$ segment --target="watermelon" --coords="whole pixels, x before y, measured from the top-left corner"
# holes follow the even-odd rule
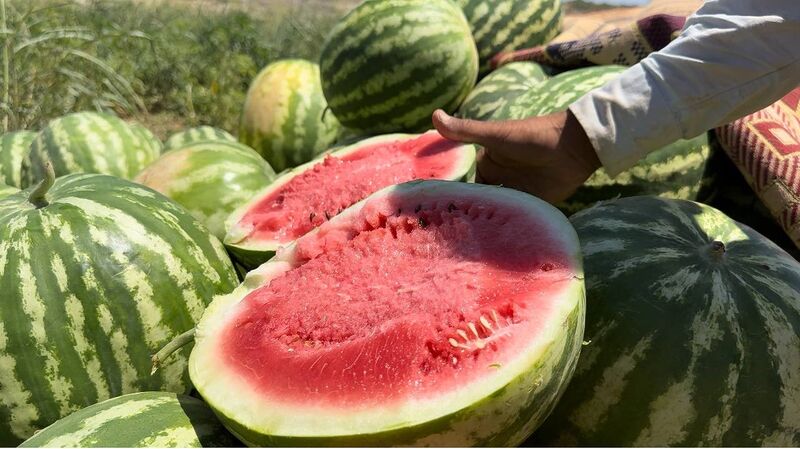
[[[459,7],[449,0],[365,0],[335,25],[323,47],[320,60],[323,91],[332,111],[344,126],[369,134],[397,132],[417,132],[431,128],[431,115],[438,107],[451,112],[455,111],[474,86],[477,78],[478,56],[468,23]]]
[[[586,341],[574,378],[552,416],[535,436],[535,443],[546,445],[611,446],[747,446],[800,446],[800,263],[763,236],[706,205],[688,201],[638,197],[603,203],[572,217],[585,257],[587,296]]]
[[[216,236],[221,240],[225,235],[224,221],[234,210],[244,204],[273,180],[276,175],[267,162],[252,149],[242,144],[225,141],[208,141],[198,143],[188,144],[182,148],[167,152],[138,175],[136,181],[162,193],[185,207]]]
[[[29,153],[31,144],[36,137],[36,133],[29,131],[18,131],[4,134],[0,138],[0,184],[4,184],[18,188],[22,186],[21,171],[22,162]]]
[[[231,291],[239,281],[221,243],[184,209],[153,190],[116,177],[94,174],[68,175],[53,181],[51,167],[46,179],[36,187],[0,200],[0,309],[0,446],[16,445],[36,431],[81,408],[109,398],[136,391],[162,389],[181,393],[187,390],[186,357],[172,358],[159,375],[151,376],[149,356],[200,318],[207,303],[215,295]]]
[[[134,131],[138,134],[143,143],[149,147],[149,151],[155,154],[161,154],[163,147],[163,143],[146,127],[138,123],[131,123],[130,125]]]
[[[168,448],[195,447],[223,447],[240,446],[239,442],[224,429],[210,409],[200,399],[163,392],[141,392],[110,399],[78,411],[56,422],[24,442],[20,447],[164,447]]]
[[[0,184],[0,198],[2,198],[10,195],[19,191],[17,188],[3,184]]]
[[[529,48],[548,43],[560,33],[562,17],[561,0],[455,0],[463,9],[472,29],[472,33],[477,44],[481,67],[481,73],[486,74],[491,68],[489,64],[492,57],[501,52]]]
[[[546,79],[547,77],[541,66],[532,62],[516,62],[504,66],[493,72],[478,83],[459,108],[458,116],[463,118],[479,120],[498,119],[502,118],[494,115],[497,110],[503,108],[508,102],[512,101]]]
[[[443,139],[435,130],[421,135],[388,135],[371,138],[338,150],[283,174],[230,216],[226,224],[227,233],[224,242],[239,263],[249,268],[254,268],[270,258],[278,248],[291,242],[370,194],[386,186],[416,179],[441,179],[458,180],[467,179],[474,173],[475,147]]]
[[[503,446],[521,443],[548,414],[572,373],[582,341],[584,290],[578,239],[568,221],[555,208],[525,193],[497,187],[446,181],[418,181],[382,189],[302,238],[259,269],[264,283],[252,292],[223,299],[223,304],[207,312],[198,327],[189,369],[193,384],[233,434],[248,445],[371,446]]]
[[[270,164],[274,169],[280,171],[308,162],[335,142],[340,130],[340,125],[332,112],[328,111],[320,80],[320,70],[317,64],[303,60],[295,59],[274,62],[262,70],[251,84],[246,99],[240,125],[239,137],[242,142],[256,149]]]
[[[237,142],[236,138],[226,131],[209,126],[201,126],[190,128],[173,134],[167,139],[163,146],[163,152],[181,148],[191,143],[209,141],[220,141]]]
[[[92,112],[80,112],[67,115],[51,121],[37,136],[31,145],[30,153],[22,162],[23,187],[31,186],[45,177],[44,168],[46,161],[51,161],[57,177],[74,173],[97,173],[113,175],[130,180],[142,169],[159,156],[154,150],[131,125],[112,115]]]

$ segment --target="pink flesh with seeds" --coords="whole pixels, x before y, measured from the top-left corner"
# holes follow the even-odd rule
[[[300,240],[293,260],[299,265],[245,298],[223,332],[218,349],[226,364],[252,386],[254,392],[273,402],[357,409],[402,402],[418,397],[428,398],[468,383],[477,382],[521,353],[554,312],[554,296],[564,292],[574,275],[574,261],[537,217],[521,213],[512,204],[484,202],[467,197],[422,201],[390,196],[369,202],[357,216],[321,227],[321,232]]]
[[[444,139],[438,133],[430,132],[413,139],[397,140],[373,144],[342,157],[327,156],[323,162],[299,175],[260,201],[243,216],[237,226],[250,230],[247,239],[284,243],[293,241],[339,213],[346,208],[384,187],[416,179],[444,179],[453,173],[455,166],[460,163],[463,153],[459,150],[460,144]]]

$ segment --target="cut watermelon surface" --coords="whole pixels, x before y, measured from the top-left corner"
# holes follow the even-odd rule
[[[574,369],[583,332],[584,288],[578,239],[565,217],[554,208],[527,194],[495,187],[443,181],[419,181],[383,189],[301,238],[249,275],[259,280],[212,305],[198,328],[196,344],[189,366],[193,384],[233,432],[248,444],[311,445],[505,445],[521,443],[548,414]]]
[[[233,214],[228,221],[225,243],[248,267],[254,267],[268,259],[278,247],[290,243],[370,194],[388,186],[416,179],[435,179],[458,180],[467,178],[474,168],[475,150],[473,146],[449,141],[434,131],[420,135],[389,135],[368,139],[337,151],[295,169],[281,176],[252,200]]]

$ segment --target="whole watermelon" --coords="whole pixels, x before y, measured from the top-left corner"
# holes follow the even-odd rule
[[[308,61],[294,59],[274,62],[262,70],[251,84],[246,99],[240,125],[239,137],[242,142],[252,147],[262,155],[276,171],[280,171],[308,162],[335,142],[340,130],[340,124],[328,107],[321,86],[319,65]]]
[[[559,34],[562,20],[561,0],[455,0],[463,9],[470,24],[480,57],[481,73],[487,73],[490,69],[489,62],[492,57],[501,52],[533,47],[547,43]]]
[[[268,163],[252,149],[242,144],[224,141],[207,141],[188,145],[181,148],[167,152],[137,176],[136,181],[162,193],[185,207],[216,236],[222,240],[225,236],[225,220],[234,210],[248,201],[259,191],[265,187],[274,179],[275,173]]]
[[[29,186],[46,177],[43,168],[47,160],[52,163],[56,176],[78,173],[96,173],[113,175],[126,179],[131,179],[143,168],[159,156],[148,142],[143,141],[142,135],[129,124],[113,115],[90,112],[80,112],[67,115],[51,121],[37,136],[31,145],[31,152],[22,164],[23,187]]]
[[[228,132],[221,129],[209,126],[198,126],[200,127],[189,128],[171,135],[164,144],[163,151],[166,152],[172,150],[181,148],[192,143],[210,141],[220,141],[237,142],[236,138]]]
[[[431,128],[431,115],[438,107],[453,113],[475,85],[478,69],[478,56],[468,23],[460,8],[449,0],[366,0],[336,24],[324,45],[320,61],[323,91],[332,111],[344,126],[369,134],[375,134],[406,131],[415,132]]]
[[[586,341],[572,382],[553,413],[534,438],[537,444],[579,446],[799,446],[800,438],[800,264],[772,242],[751,229],[732,220],[716,209],[695,202],[647,197],[635,197],[606,202],[571,217],[579,236],[585,260],[587,291]]]
[[[129,447],[133,448],[154,447],[174,448],[189,447],[237,447],[241,444],[224,428],[207,405],[200,400],[192,397],[163,392],[141,392],[110,399],[78,411],[54,423],[24,442],[20,447]]]
[[[459,108],[458,116],[469,119],[482,120],[493,119],[497,120],[510,117],[497,117],[496,112],[504,107],[519,96],[524,94],[538,84],[546,80],[547,76],[541,66],[532,62],[516,62],[504,66],[490,74],[478,83]]]
[[[151,375],[150,355],[197,322],[213,295],[230,291],[238,284],[235,272],[221,244],[182,207],[149,188],[108,175],[75,174],[53,180],[50,176],[36,187],[0,200],[0,347],[0,445],[14,445],[75,410],[109,398],[136,391],[160,389],[183,393],[188,387],[185,355],[174,359],[156,375]]]
[[[29,131],[19,131],[3,134],[0,138],[0,184],[5,184],[9,186],[22,187],[21,170],[22,162],[29,153],[31,144],[36,137],[36,133]]]

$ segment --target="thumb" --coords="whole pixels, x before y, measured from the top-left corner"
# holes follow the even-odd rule
[[[486,147],[495,147],[503,144],[507,139],[509,134],[509,130],[507,126],[501,122],[488,122],[456,118],[449,115],[444,111],[440,109],[435,111],[432,118],[434,126],[441,135],[448,139],[466,143],[474,143]]]

